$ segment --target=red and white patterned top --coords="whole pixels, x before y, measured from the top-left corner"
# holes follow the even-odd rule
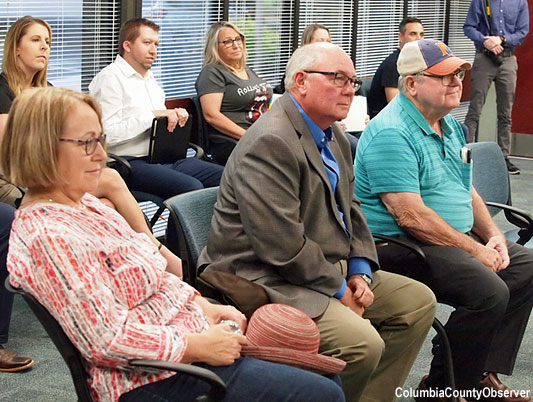
[[[208,329],[209,325],[200,306],[191,300],[197,293],[195,289],[166,271],[166,261],[146,235],[134,232],[119,214],[90,195],[85,195],[81,202],[88,208],[81,210],[55,203],[40,203],[17,210],[10,238],[8,264],[12,285],[23,288],[35,297],[59,322],[67,335],[88,362],[89,384],[95,401],[118,401],[120,395],[142,385],[167,378],[174,374],[170,371],[148,372],[128,367],[128,360],[135,358],[180,362],[187,346],[185,334],[202,332]]]

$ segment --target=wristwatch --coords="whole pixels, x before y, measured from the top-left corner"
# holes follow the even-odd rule
[[[372,279],[366,274],[356,274],[361,277],[363,278],[361,279],[364,279],[366,283],[370,286],[372,282]]]
[[[501,45],[504,46],[506,45],[506,40],[505,36],[500,36],[501,41]]]

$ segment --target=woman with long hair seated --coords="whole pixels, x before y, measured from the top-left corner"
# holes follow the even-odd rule
[[[246,337],[233,332],[228,324],[218,323],[223,319],[234,320],[245,330],[246,318],[233,307],[211,304],[193,288],[165,270],[166,262],[146,235],[133,231],[122,216],[89,194],[97,188],[106,158],[99,105],[90,96],[69,90],[49,87],[25,90],[16,98],[9,115],[0,152],[1,165],[9,180],[28,189],[16,214],[11,233],[8,263],[12,285],[22,288],[34,296],[56,319],[87,362],[86,368],[90,379],[89,385],[96,401],[191,401],[205,388],[201,381],[167,371],[147,372],[128,366],[128,360],[136,358],[191,363],[202,363],[221,377],[229,388],[225,401],[344,401],[344,396],[338,384],[328,378],[296,368],[246,357],[240,358],[241,346],[247,342]]]
[[[208,135],[212,157],[218,163],[224,166],[235,145],[235,141],[224,140],[224,135],[238,140],[245,132],[261,115],[267,111],[272,97],[272,89],[270,85],[246,65],[246,44],[245,37],[235,25],[225,21],[221,21],[213,24],[207,32],[204,53],[203,68],[198,77],[195,86],[201,104],[203,116],[209,125]]]
[[[26,88],[51,86],[47,81],[47,70],[52,41],[52,31],[50,25],[44,20],[30,16],[24,16],[15,21],[8,30],[4,43],[4,50],[0,80],[0,139],[12,102]],[[102,172],[102,176],[98,187],[92,190],[92,194],[107,201],[123,215],[131,226],[138,232],[146,233],[156,245],[161,245],[152,234],[136,201],[128,189],[124,181],[114,169],[104,168]],[[168,269],[177,275],[181,275],[181,260],[162,245],[161,252],[168,261]],[[0,181],[2,186],[1,193],[21,196],[19,190],[10,183]],[[6,202],[16,197],[11,196]]]

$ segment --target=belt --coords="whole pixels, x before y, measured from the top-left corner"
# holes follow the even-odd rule
[[[514,55],[515,51],[513,50],[504,50],[500,55],[504,57],[510,57]],[[482,49],[476,49],[477,53],[485,53],[485,49],[484,48]]]

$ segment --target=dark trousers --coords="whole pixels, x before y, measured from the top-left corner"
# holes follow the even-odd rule
[[[127,180],[128,187],[132,190],[136,190],[154,194],[166,199],[178,194],[209,187],[214,187],[219,185],[223,170],[222,166],[192,157],[179,160],[172,164],[149,164],[145,158],[131,158],[127,157],[131,165],[132,169],[131,175]]]
[[[498,66],[493,63],[486,53],[478,51],[475,56],[471,77],[472,77],[471,95],[469,107],[467,114],[464,121],[469,130],[467,142],[475,142],[478,138],[478,129],[480,116],[491,84],[495,83],[497,111],[497,129],[498,133],[497,140],[504,156],[509,156],[509,151],[511,134],[512,112],[512,108],[515,96],[518,66],[516,56],[512,55],[501,55],[502,64]]]
[[[509,268],[497,273],[492,272],[479,261],[468,253],[458,248],[439,246],[429,246],[410,238],[408,239],[421,247],[427,258],[427,267],[421,266],[411,254],[404,248],[394,245],[377,248],[382,269],[412,277],[424,283],[433,290],[438,301],[455,307],[445,326],[450,341],[457,389],[469,389],[477,387],[484,370],[511,375],[533,304],[533,251],[508,241],[508,248],[511,261]],[[434,356],[427,384],[434,387],[446,386],[443,362],[439,346],[434,341],[433,352]]]
[[[211,155],[213,159],[216,163],[220,165],[225,166],[232,152],[236,145],[237,144],[231,141],[223,141],[219,142],[211,141],[210,146]]]
[[[341,402],[345,401],[338,376],[333,376],[329,379],[314,373],[284,365],[251,358],[243,357],[230,366],[209,366],[205,364],[198,365],[207,368],[219,375],[226,384],[228,391],[224,401],[286,402],[322,401],[335,402]],[[207,392],[209,388],[203,381],[178,373],[170,378],[142,386],[120,396],[120,402],[139,401],[155,401],[159,402],[182,401],[194,401],[197,396]]]
[[[8,336],[13,300],[13,294],[7,291],[4,285],[6,279],[8,275],[6,264],[9,237],[15,209],[9,205],[4,203],[0,203],[0,344],[5,344],[8,340]]]

